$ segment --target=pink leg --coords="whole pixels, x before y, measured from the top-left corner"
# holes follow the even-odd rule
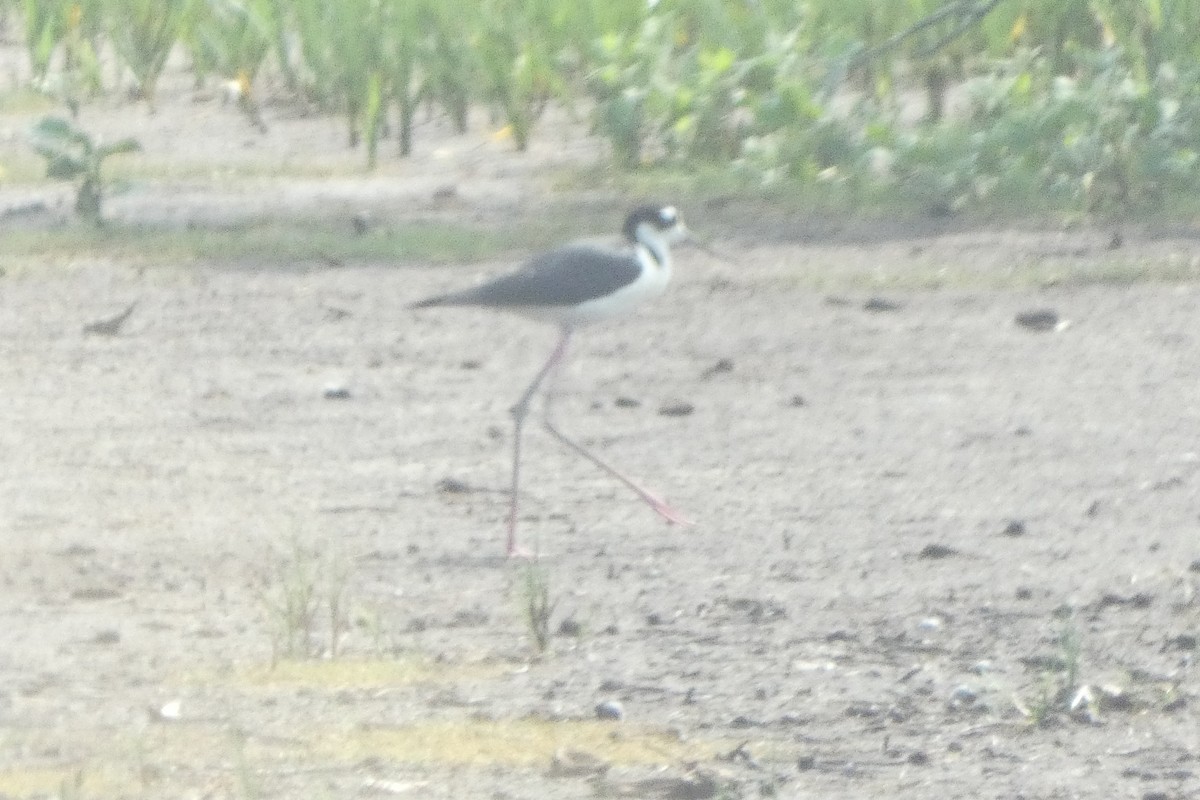
[[[547,376],[561,360],[565,352],[571,333],[570,328],[563,328],[559,341],[551,355],[511,410],[514,420],[514,440],[512,462],[512,476],[508,524],[507,557],[533,557],[531,553],[518,546],[517,539],[521,450],[524,421],[528,414],[531,399]]]
[[[684,525],[693,524],[679,512],[584,447],[561,432],[551,418],[551,402],[554,394],[548,390],[544,412],[545,416],[543,423],[548,432],[563,444],[579,455],[585,458],[609,475],[619,481],[632,491],[658,514],[670,523]],[[565,351],[567,340],[565,337],[560,343],[560,349]],[[560,358],[564,353],[556,351],[556,355]]]
[[[606,473],[619,481],[632,491],[662,517],[670,523],[684,525],[693,523],[676,510],[625,475],[576,442],[561,433],[548,418],[544,423],[547,430],[557,439],[576,453],[590,461]]]

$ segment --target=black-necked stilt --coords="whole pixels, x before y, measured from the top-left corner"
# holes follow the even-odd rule
[[[617,316],[662,293],[671,277],[670,244],[686,239],[689,233],[674,206],[645,206],[636,207],[626,219],[622,232],[632,248],[617,250],[588,245],[563,246],[533,258],[524,268],[470,289],[438,296],[412,304],[411,309],[444,306],[477,306],[514,312],[535,320],[553,322],[560,327],[560,337],[555,349],[511,410],[515,422],[507,548],[509,557],[522,554],[516,537],[522,432],[532,397],[553,369],[563,360],[571,335],[577,327]],[[675,510],[573,440],[563,435],[551,419],[549,395],[545,407],[545,427],[556,439],[626,485],[662,517],[673,523],[687,524],[685,519]]]

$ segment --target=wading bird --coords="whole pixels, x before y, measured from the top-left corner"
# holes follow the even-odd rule
[[[513,407],[514,431],[507,550],[508,556],[529,555],[518,546],[517,537],[522,435],[532,398],[555,367],[562,363],[573,332],[581,326],[619,316],[663,292],[671,276],[670,245],[689,238],[689,232],[675,207],[642,205],[632,210],[622,229],[628,246],[619,250],[581,244],[560,247],[534,257],[521,269],[472,288],[425,299],[409,306],[414,309],[449,306],[474,306],[513,312],[532,319],[556,324],[561,332],[556,347]],[[545,406],[545,427],[556,439],[628,487],[669,523],[688,524],[686,520],[674,509],[578,443],[564,435],[552,420],[548,393]]]

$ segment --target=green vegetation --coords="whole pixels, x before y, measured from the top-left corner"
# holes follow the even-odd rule
[[[348,601],[349,567],[293,542],[291,553],[281,559],[259,582],[258,595],[271,627],[272,665],[284,660],[299,660],[324,656],[336,660],[341,653],[342,640],[349,627]]]
[[[662,164],[685,172],[714,166],[754,185],[818,186],[855,202],[900,189],[926,212],[945,215],[973,208],[1018,207],[1032,199],[1075,214],[1157,209],[1200,188],[1200,4],[1183,0],[917,0],[911,2],[742,0],[488,0],[446,3],[439,0],[28,0],[9,4],[25,25],[24,39],[37,86],[52,86],[74,111],[82,97],[102,89],[95,53],[113,51],[149,103],[166,57],[176,45],[187,50],[199,81],[213,74],[231,86],[254,119],[253,90],[263,70],[274,70],[302,101],[347,118],[351,142],[364,141],[368,166],[378,162],[382,137],[396,130],[401,156],[413,150],[413,120],[421,106],[444,112],[461,131],[473,106],[484,106],[518,149],[537,148],[536,121],[551,102],[590,118],[617,166],[628,169]]]
[[[1082,644],[1078,629],[1069,620],[1056,638],[1057,650],[1053,654],[1027,659],[1027,663],[1041,668],[1037,693],[1027,702],[1017,701],[1017,707],[1031,723],[1037,726],[1046,726],[1065,715],[1083,711],[1089,720],[1093,714],[1090,688],[1081,683],[1081,664]]]
[[[537,563],[530,563],[525,568],[522,580],[521,610],[533,643],[536,654],[541,655],[549,648],[551,636],[550,624],[555,602],[551,599],[548,578],[544,570]]]
[[[101,169],[105,160],[114,155],[134,152],[140,149],[138,142],[130,137],[109,143],[100,143],[74,123],[58,117],[48,116],[39,121],[32,131],[32,146],[46,161],[46,173],[48,178],[78,182],[74,209],[80,216],[97,226],[102,224],[102,204],[105,187]]]
[[[6,274],[34,273],[49,264],[60,270],[65,262],[101,258],[139,266],[204,262],[261,267],[306,268],[356,263],[409,264],[459,264],[527,253],[530,249],[543,249],[579,233],[578,224],[572,225],[571,206],[535,222],[526,229],[421,220],[394,223],[354,236],[351,219],[300,216],[281,220],[253,219],[231,226],[172,228],[157,226],[69,226],[51,229],[12,229],[0,241],[0,257],[4,257]],[[606,234],[617,222],[601,227],[608,220],[599,219],[593,230],[583,229],[585,234]]]
[[[105,0],[102,4],[109,39],[124,64],[136,78],[140,95],[152,105],[154,101],[157,82],[165,66],[167,58],[174,47],[180,34],[187,0]]]

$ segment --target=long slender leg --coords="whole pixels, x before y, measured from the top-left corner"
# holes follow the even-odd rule
[[[570,327],[564,327],[555,349],[511,410],[514,421],[514,437],[512,461],[512,477],[508,526],[507,557],[528,556],[527,552],[517,546],[517,535],[521,452],[524,423],[533,397],[547,376],[561,360],[566,350],[571,334]]]
[[[676,510],[590,451],[561,432],[551,417],[553,392],[548,390],[545,402],[543,423],[547,431],[559,441],[577,454],[585,458],[609,475],[619,481],[632,491],[656,512],[670,523],[685,525],[692,523]],[[568,340],[564,338],[560,344],[560,350],[564,351]],[[556,356],[561,359],[563,352],[556,352]]]

